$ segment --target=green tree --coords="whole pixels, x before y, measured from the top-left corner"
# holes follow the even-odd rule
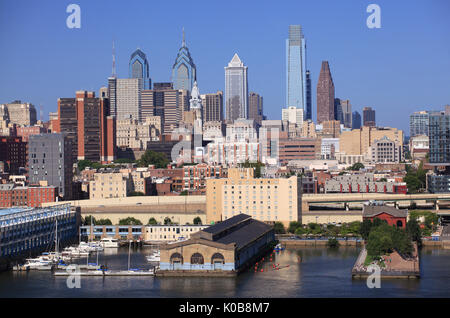
[[[131,159],[125,158],[120,158],[115,160],[114,159],[114,163],[118,164],[122,164],[135,163],[135,161]]]
[[[128,218],[120,219],[119,221],[119,225],[142,225],[142,222],[139,220],[132,217],[126,217]]]
[[[187,196],[188,194],[188,190],[185,190],[181,192],[180,195],[183,196]]]
[[[133,196],[144,196],[146,195],[142,192],[136,191],[132,191],[134,192],[131,192],[128,196],[132,197]]]
[[[196,217],[195,219],[194,217],[193,224],[196,225],[201,225],[202,223],[202,221],[200,217]]]
[[[93,164],[90,160],[79,160],[77,164],[78,169],[80,172],[86,169],[86,167],[92,167],[92,163]]]
[[[406,225],[406,230],[412,241],[417,241],[415,242],[421,243],[421,230],[418,222],[416,219],[412,219],[410,218]]]
[[[256,178],[260,178],[261,176],[261,167],[266,166],[261,162],[251,162],[247,159],[245,162],[240,164],[240,167],[245,168],[254,168],[254,177]]]
[[[167,216],[164,220],[164,225],[168,225],[172,224],[172,222],[170,218],[168,217]]]
[[[169,161],[164,153],[156,152],[151,150],[147,150],[137,162],[139,167],[146,167],[150,165],[155,165],[157,169],[158,168],[166,168],[170,161]]]
[[[149,219],[148,224],[150,225],[154,225],[158,224],[157,220],[153,217]]]
[[[340,243],[339,242],[336,238],[329,238],[327,244],[328,247],[333,248],[339,247]]]
[[[284,227],[283,223],[279,222],[275,222],[274,226],[274,230],[276,234],[282,234],[286,233],[285,227]]]
[[[83,220],[82,218],[82,224],[85,225],[92,225],[90,224],[96,225],[96,220],[93,216],[89,215],[90,216],[86,216]]]
[[[354,171],[358,171],[362,169],[364,169],[365,166],[361,163],[357,162],[358,163],[355,163],[348,169]]]
[[[112,221],[109,219],[99,219],[98,221],[97,219],[96,225],[112,225]]]
[[[291,233],[295,233],[295,232],[297,228],[302,226],[303,225],[299,222],[295,221],[291,221],[288,228],[288,232]]]
[[[295,231],[295,234],[298,235],[302,235],[307,233],[307,229],[306,229],[302,226],[298,227],[297,227]]]

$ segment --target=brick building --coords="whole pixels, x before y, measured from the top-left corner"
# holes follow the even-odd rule
[[[363,220],[368,219],[372,221],[376,218],[387,221],[388,225],[404,228],[406,227],[407,217],[408,213],[407,210],[400,210],[393,207],[388,206],[384,206],[364,205],[363,210]]]

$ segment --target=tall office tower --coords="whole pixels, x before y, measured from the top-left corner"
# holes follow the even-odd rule
[[[179,127],[179,123],[181,122],[183,109],[185,108],[183,100],[187,95],[185,90],[179,90],[173,89],[172,83],[154,83],[154,90],[143,90],[141,94],[142,100],[142,115],[143,119],[149,116],[159,116],[161,119],[161,125],[162,133],[166,134],[170,134],[175,128]]]
[[[302,32],[302,29],[300,25],[289,25],[289,37],[286,41],[286,107],[293,106],[304,109],[304,113],[307,113],[307,87],[306,64],[306,42]]]
[[[331,74],[328,61],[323,61],[322,64],[318,82],[317,87],[317,123],[319,124],[325,121],[334,120],[334,94],[335,92],[334,85]]]
[[[352,124],[351,128],[354,129],[360,129],[361,127],[361,116],[358,111],[354,111],[352,114]]]
[[[294,106],[289,106],[288,108],[282,109],[282,118],[283,122],[285,120],[289,122],[289,123],[293,123],[298,125],[301,126],[303,125],[304,117],[304,113],[302,108],[298,108]]]
[[[151,89],[151,80],[149,76],[149,64],[145,54],[139,48],[133,52],[130,58],[129,67],[129,78],[140,78],[142,86],[141,89]]]
[[[28,103],[24,103],[20,100],[16,100],[11,103],[7,104],[3,104],[1,105],[8,117],[8,122],[14,124],[22,126],[33,126],[36,122],[36,110],[33,104]]]
[[[107,95],[109,99],[110,109],[110,115],[112,116],[116,116],[117,114],[117,87],[117,78],[114,76],[108,78],[108,82]]]
[[[369,126],[374,127],[376,126],[375,111],[370,107],[364,107],[363,110],[363,126]]]
[[[445,113],[434,113],[429,115],[429,162],[432,164],[441,164],[449,169],[450,163],[450,134],[449,136],[450,128],[450,115],[446,115]]]
[[[341,123],[345,126],[343,127],[352,128],[352,109],[351,104],[349,100],[340,100],[341,109],[342,113],[342,119]]]
[[[429,119],[430,113],[427,111],[418,111],[410,115],[410,137],[412,137],[420,135],[424,135],[428,136],[429,132],[428,133]]]
[[[248,100],[249,106],[249,111],[248,118],[253,120],[260,125],[263,119],[263,97],[256,93],[250,91]]]
[[[42,134],[30,136],[28,149],[29,157],[28,161],[30,184],[39,184],[40,181],[47,181],[49,185],[58,187],[59,193],[64,199],[72,200],[72,182],[73,174],[72,169],[73,165],[72,150],[72,143],[65,133],[52,133],[50,134]]]
[[[108,162],[114,160],[115,140],[114,117],[109,115],[109,100],[105,98],[96,98],[94,92],[82,91],[76,91],[76,98],[62,98],[58,99],[58,117],[56,127],[53,131],[66,134],[66,138],[71,142],[72,148],[72,161],[85,160]]]
[[[207,94],[200,95],[202,99],[203,109],[203,121],[206,122],[215,121],[219,121],[219,122],[223,120],[223,91],[218,91],[217,93]]]
[[[305,120],[312,120],[312,98],[311,81],[310,72],[308,69],[306,72],[306,116]]]
[[[236,52],[226,68],[225,69],[225,89],[226,111],[226,120],[233,121],[239,118],[248,119],[248,80],[247,73],[248,69],[246,65],[245,67]]]
[[[335,98],[334,103],[334,120],[337,120],[343,123],[343,117],[341,101],[339,98]]]
[[[141,90],[142,84],[141,79],[137,78],[131,79],[116,79],[116,84],[115,101],[116,105],[115,116],[117,120],[127,119],[132,118],[140,121],[142,120],[141,105]],[[111,115],[115,115],[112,112]]]
[[[182,45],[178,52],[175,62],[172,68],[172,76],[173,88],[177,90],[182,89],[187,90],[191,92],[195,81],[197,80],[196,75],[196,67],[190,54],[189,50],[186,46],[185,35],[183,28],[183,36]]]

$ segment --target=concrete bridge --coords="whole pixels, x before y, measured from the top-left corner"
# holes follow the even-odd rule
[[[441,205],[450,205],[450,193],[434,194],[425,193],[423,194],[396,194],[374,193],[333,193],[329,194],[303,194],[302,199],[302,212],[306,212],[311,211],[310,207],[315,205],[338,204],[343,204],[348,212],[350,203],[358,203],[362,204],[369,201],[382,201],[386,203],[393,203],[396,207],[402,203],[407,203],[407,206],[415,202],[417,205],[425,203],[429,204],[429,203],[433,204],[434,209],[438,212]]]

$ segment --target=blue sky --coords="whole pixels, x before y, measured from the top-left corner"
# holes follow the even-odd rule
[[[172,66],[181,43],[181,29],[185,27],[187,44],[196,65],[200,93],[210,93],[224,89],[224,68],[236,51],[248,67],[249,89],[264,96],[264,112],[270,119],[280,119],[285,100],[285,44],[289,24],[301,24],[307,41],[307,65],[311,72],[313,92],[313,114],[316,119],[316,87],[322,60],[329,60],[337,97],[350,100],[354,110],[361,111],[364,106],[376,108],[377,124],[404,129],[408,136],[409,114],[415,110],[430,109],[439,110],[450,101],[450,2],[445,0],[387,1],[372,0],[368,1],[292,1],[240,0],[221,1],[211,0],[172,1],[64,0],[42,1],[0,0],[0,104],[19,99],[43,106],[45,120],[49,111],[57,110],[57,97],[73,97],[77,89],[96,90],[106,84],[112,68],[112,40],[116,45],[116,62],[118,77],[127,77],[129,56],[138,46],[146,53],[150,64],[150,74],[153,82],[169,81]],[[375,3],[381,7],[381,29],[370,29],[366,27],[367,5]],[[71,2],[81,6],[81,29],[68,29],[66,8]]]

